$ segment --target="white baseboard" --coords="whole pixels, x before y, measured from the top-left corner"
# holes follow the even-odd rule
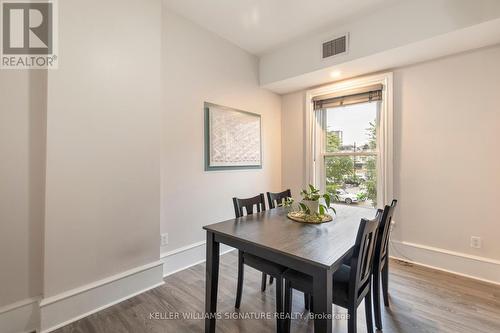
[[[205,257],[206,250],[205,246],[206,242],[202,241],[171,251],[162,253],[160,259],[163,263],[163,276],[165,277],[201,263],[205,262],[206,256]],[[235,249],[224,244],[220,244],[220,255],[225,254]]]
[[[38,306],[39,298],[29,298],[0,308],[0,332],[5,333],[25,333],[32,332],[38,329],[39,321],[39,308]]]
[[[50,332],[75,321],[132,297],[163,284],[163,265],[161,261],[157,261],[110,277],[54,296],[42,299],[40,303],[40,325],[42,333]]]
[[[433,247],[402,241],[391,240],[390,256],[395,259],[417,264],[423,266],[443,271],[493,284],[500,285],[500,261],[496,260]]]

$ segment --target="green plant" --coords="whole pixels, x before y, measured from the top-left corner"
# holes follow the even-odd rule
[[[309,184],[309,188],[307,189],[303,189],[300,194],[301,194],[304,200],[311,201],[317,201],[323,196],[319,193],[319,189],[316,189],[313,185]]]
[[[353,174],[354,166],[354,162],[352,157],[344,156],[332,156],[325,158],[325,167],[326,175],[330,183],[343,184],[345,179]]]
[[[341,188],[339,184],[331,183],[327,183],[326,186],[326,191],[332,195],[334,196],[336,195],[336,191],[340,188]],[[334,199],[336,198],[331,198]]]
[[[348,184],[358,186],[361,184],[361,180],[360,179],[357,175],[353,174],[349,175],[344,178],[344,184]]]
[[[368,199],[368,195],[365,191],[361,191],[357,193],[356,196],[359,201],[364,201]]]
[[[293,207],[294,199],[290,197],[286,197],[281,204],[278,205],[281,206],[285,208],[291,208]]]
[[[372,159],[368,160],[366,165],[367,169],[367,180],[365,184],[367,191],[367,199],[372,201],[373,208],[374,207],[376,207],[377,203],[377,190],[376,167],[376,161],[374,158],[370,158]]]
[[[373,207],[377,207],[377,180],[376,159],[372,157],[368,160],[366,164],[367,174],[367,179],[365,184],[367,191],[367,199],[371,200]],[[369,126],[366,130],[369,141],[369,146],[372,150],[376,149],[377,145],[377,128],[375,122],[370,122]]]
[[[302,195],[304,201],[313,201],[319,203],[319,215],[323,215],[327,213],[330,208],[334,211],[336,210],[330,207],[331,202],[331,198],[330,194],[326,193],[321,195],[319,189],[317,189],[312,185],[310,183],[308,189],[304,189],[300,194]],[[309,215],[318,214],[318,212],[311,212],[308,206],[303,203],[299,203],[300,208],[305,214]],[[319,200],[324,199],[324,204]]]

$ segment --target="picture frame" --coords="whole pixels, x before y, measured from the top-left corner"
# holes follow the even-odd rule
[[[205,137],[205,171],[230,170],[258,169],[262,169],[262,124],[261,115],[254,113],[212,103],[204,102],[204,109]]]

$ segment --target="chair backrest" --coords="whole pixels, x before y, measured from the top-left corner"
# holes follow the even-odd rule
[[[254,204],[256,207],[256,212],[260,212],[266,210],[264,194],[262,193],[259,195],[251,198],[241,199],[234,197],[233,202],[235,213],[236,219],[245,215],[243,209],[244,207],[246,211],[246,215],[253,214],[254,212]]]
[[[380,263],[387,259],[388,246],[390,237],[392,216],[397,205],[397,200],[393,200],[390,206],[386,205],[383,212],[379,228],[379,233],[377,241],[375,256],[375,264],[380,268]]]
[[[292,197],[290,189],[285,190],[285,191],[277,193],[267,192],[268,204],[270,209],[271,209],[275,208],[283,203],[283,200],[289,197]]]
[[[359,227],[353,254],[351,261],[350,292],[354,293],[356,299],[370,282],[373,264],[375,249],[378,233],[378,228],[382,215],[382,210],[378,210],[376,217],[372,220],[362,219]]]

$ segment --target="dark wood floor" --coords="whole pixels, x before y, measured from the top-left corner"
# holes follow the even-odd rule
[[[500,287],[495,286],[420,267],[394,261],[391,266],[390,285],[391,309],[386,309],[383,313],[384,332],[420,332],[487,333],[500,332]],[[203,332],[203,320],[198,318],[186,319],[166,319],[165,316],[175,312],[199,314],[204,310],[204,284],[205,270],[204,265],[200,264],[166,278],[164,285],[59,329],[57,333],[81,332],[90,333],[102,333],[123,332],[144,333],[148,332],[163,333]],[[254,314],[274,310],[274,284],[263,293],[260,292],[260,276],[258,272],[246,266],[244,291],[240,313],[248,317]],[[225,316],[234,313],[234,297],[236,285],[236,272],[237,254],[233,252],[223,256],[221,260],[218,310]],[[262,333],[275,331],[275,321],[271,319],[258,320],[250,319],[226,319],[217,321],[217,332],[237,332]],[[312,321],[304,318],[292,321],[292,332],[313,332]],[[293,312],[303,312],[303,296],[297,292],[294,296]],[[358,332],[366,332],[363,304],[358,310]],[[346,319],[339,319],[334,321],[334,332],[347,332]],[[335,312],[341,314],[346,312],[342,308],[334,307]],[[162,319],[151,319],[150,314],[162,317]]]

